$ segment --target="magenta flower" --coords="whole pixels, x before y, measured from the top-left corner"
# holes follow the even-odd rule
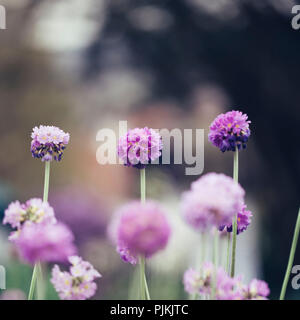
[[[25,224],[22,228],[18,238],[14,241],[20,254],[26,261],[32,264],[39,261],[42,262],[66,262],[67,257],[76,253],[76,249],[73,243],[74,238],[72,233],[68,227],[61,223],[54,224]]]
[[[251,221],[252,214],[251,211],[245,209],[248,207],[245,205],[244,204],[242,210],[238,212],[237,221],[237,234],[241,233],[246,230],[249,225],[250,225]],[[232,232],[232,223],[231,223],[227,225],[220,226],[219,230],[222,231],[225,229],[228,232]]]
[[[123,246],[119,245],[117,247],[117,251],[120,255],[121,259],[125,262],[129,263],[133,265],[136,265],[138,261],[137,256],[131,253],[129,249]]]
[[[247,299],[254,300],[266,300],[269,294],[270,294],[270,290],[267,283],[264,281],[256,279],[253,279],[250,283],[247,288],[247,290],[245,293]]]
[[[246,144],[250,135],[249,124],[252,122],[247,120],[248,116],[239,111],[231,111],[224,114],[217,116],[210,126],[210,131],[208,137],[214,146],[218,147],[222,152],[229,151],[234,151],[237,149],[246,148]]]
[[[125,166],[130,166],[135,167],[139,169],[143,169],[148,164],[160,157],[162,148],[162,139],[160,135],[154,130],[150,128],[144,127],[146,128],[136,128],[128,131],[126,135],[121,137],[118,144],[118,156],[123,162]]]
[[[208,173],[191,184],[191,189],[183,194],[181,205],[185,220],[192,226],[203,231],[208,227],[215,226],[218,228],[223,225],[229,225],[236,213],[242,210],[244,201],[244,195],[245,193],[242,187],[230,177],[223,175],[225,174]]]
[[[69,142],[70,137],[69,133],[66,133],[57,127],[51,126],[45,126],[41,125],[38,127],[34,127],[31,136],[32,140],[31,144],[31,148],[32,156],[40,159],[43,161],[51,161],[53,160],[60,161],[62,157],[64,149]]]
[[[48,224],[52,224],[56,223],[56,220],[53,208],[47,202],[43,202],[40,198],[33,198],[22,204],[18,201],[12,202],[5,211],[4,214],[3,224],[10,224],[13,228],[17,228],[17,231],[12,232],[9,239],[13,241],[17,239],[20,233],[22,227],[26,224],[34,223],[35,224],[43,223]]]
[[[51,281],[61,300],[84,300],[88,299],[94,295],[97,289],[97,285],[94,280],[101,277],[100,273],[94,269],[94,267],[88,262],[81,259],[83,258],[76,256],[72,256],[68,259],[71,264],[69,272],[61,271],[59,267],[55,265],[52,270],[52,276]]]
[[[169,224],[165,216],[165,213],[157,203],[150,201],[144,204],[137,201],[135,201],[126,205],[120,209],[120,221],[118,229],[118,243],[120,247],[128,249],[131,255],[143,255],[149,257],[166,246],[171,232]]]

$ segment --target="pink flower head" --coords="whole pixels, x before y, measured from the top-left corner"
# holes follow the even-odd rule
[[[137,256],[131,253],[129,249],[123,246],[119,245],[117,247],[117,251],[120,255],[121,259],[125,262],[129,263],[133,265],[136,265],[138,261]]]
[[[21,230],[18,239],[15,240],[15,243],[21,256],[27,261],[32,264],[38,261],[45,262],[65,262],[68,256],[72,255],[77,251],[73,243],[74,239],[73,234],[67,226],[61,223],[57,223],[55,224],[25,224]]]
[[[137,201],[135,201],[126,205],[120,209],[120,221],[118,229],[118,245],[127,249],[134,256],[140,254],[149,257],[166,246],[171,232],[169,224],[165,216],[165,213],[157,203],[150,201],[144,204]]]
[[[212,226],[221,227],[219,226],[230,224],[233,218],[237,212],[241,211],[244,201],[244,195],[245,193],[242,187],[230,177],[223,174],[209,173],[200,178],[192,184],[191,189],[183,194],[182,201],[182,209],[185,220],[196,229],[204,230]]]
[[[250,211],[246,209],[248,207],[245,205],[244,204],[242,210],[238,212],[237,221],[237,234],[244,232],[250,224],[252,215],[251,211]],[[232,226],[232,221],[230,224],[226,225],[220,226],[219,230],[222,231],[223,231],[225,228],[227,232],[232,232],[233,227]]]
[[[4,215],[3,224],[10,224],[13,228],[17,228],[18,230],[11,233],[9,239],[13,241],[17,239],[20,233],[21,228],[26,224],[35,223],[33,224],[38,224],[42,223],[47,224],[52,224],[56,223],[56,220],[53,208],[47,202],[43,202],[40,198],[33,198],[22,204],[18,201],[12,202],[5,211]]]
[[[267,283],[264,281],[256,279],[253,279],[248,286],[246,293],[246,295],[247,299],[254,300],[266,300],[269,294],[270,294],[270,290]]]
[[[122,136],[119,140],[118,147],[118,156],[123,162],[125,166],[130,166],[135,167],[139,169],[145,168],[145,166],[160,157],[162,148],[162,139],[160,135],[153,129],[145,127],[146,128],[136,128],[128,131],[126,135]]]
[[[248,116],[239,111],[231,111],[224,114],[217,116],[210,126],[210,131],[208,137],[214,146],[218,147],[222,152],[229,151],[234,151],[237,149],[246,148],[246,144],[250,135],[249,124],[252,122],[247,120]]]
[[[53,126],[46,126],[40,125],[39,127],[35,127],[32,132],[31,137],[32,138],[31,147],[32,156],[40,159],[43,161],[51,161],[53,160],[60,161],[62,157],[64,149],[65,149],[67,144],[69,143],[70,135],[57,127]]]
[[[97,285],[94,280],[101,277],[99,272],[95,270],[93,266],[88,262],[81,259],[83,258],[76,256],[72,256],[68,259],[71,264],[69,272],[65,271],[61,271],[59,267],[55,265],[52,270],[52,276],[51,281],[60,298],[63,300],[85,300],[93,296],[97,289]]]

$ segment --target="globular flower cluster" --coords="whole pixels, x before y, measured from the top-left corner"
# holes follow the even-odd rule
[[[243,207],[245,193],[242,187],[230,177],[223,174],[212,173],[208,173],[191,184],[191,189],[183,194],[181,206],[185,220],[192,226],[197,229],[203,231],[212,226],[218,227],[225,225],[229,225],[232,221],[232,219],[237,213],[242,211]]]
[[[226,273],[222,267],[217,268],[215,275],[215,268],[213,264],[209,262],[205,262],[199,271],[192,268],[188,269],[184,274],[183,280],[185,291],[190,294],[207,295],[212,295],[212,288],[214,281],[214,276],[216,276],[216,291],[215,298],[218,300],[266,300],[270,292],[267,283],[261,280],[253,279],[249,285],[244,285],[240,276],[232,278]]]
[[[57,127],[53,126],[45,126],[41,125],[38,127],[34,127],[31,136],[32,140],[31,145],[31,150],[33,157],[41,159],[43,161],[50,161],[54,160],[56,161],[60,161],[62,157],[64,149],[65,149],[67,144],[69,143],[70,135]]]
[[[53,208],[47,202],[43,202],[42,199],[36,198],[32,198],[23,204],[18,201],[12,202],[5,211],[4,214],[3,224],[10,224],[12,228],[16,228],[17,231],[12,232],[9,238],[11,240],[16,240],[18,237],[22,228],[26,224],[34,223],[35,224],[43,223],[48,224],[52,224],[56,223],[56,220]]]
[[[249,138],[250,134],[249,124],[252,122],[248,120],[248,116],[239,111],[233,111],[235,110],[217,116],[210,126],[210,131],[208,137],[214,146],[218,147],[222,152],[229,151],[234,151],[237,149],[246,148],[246,144]]]
[[[68,258],[71,265],[69,272],[65,271],[61,271],[59,267],[56,264],[53,268],[51,281],[60,298],[63,300],[85,300],[90,298],[96,293],[97,285],[94,280],[101,277],[100,273],[88,262],[77,256],[72,256]]]
[[[120,254],[124,261],[127,261],[133,263],[137,255],[142,255],[146,257],[149,257],[166,246],[171,232],[170,226],[165,216],[165,213],[157,203],[150,201],[143,204],[137,201],[134,201],[121,208],[119,212],[120,218],[117,233],[117,240]]]
[[[251,211],[247,210],[247,206],[245,205],[244,204],[242,210],[238,212],[237,219],[237,234],[239,234],[243,232],[247,229],[251,222],[251,219],[252,215]],[[229,223],[231,224],[220,226],[219,229],[221,231],[225,230],[228,232],[232,232],[233,228],[232,223]]]
[[[147,165],[159,158],[161,154],[162,146],[162,139],[160,135],[153,129],[147,127],[143,128],[136,128],[128,131],[126,135],[122,136],[119,140],[118,147],[118,156],[123,162],[125,166],[131,166],[139,169],[143,169]]]
[[[68,227],[62,223],[48,224],[40,223],[42,224],[26,224],[22,229],[18,238],[15,243],[22,258],[32,264],[33,264],[39,261],[44,262],[65,262],[70,255],[74,255],[76,252],[76,248],[73,243],[74,237],[72,233]]]

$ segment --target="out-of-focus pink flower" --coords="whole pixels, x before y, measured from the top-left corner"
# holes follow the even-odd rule
[[[60,222],[55,224],[26,224],[22,229],[18,238],[15,243],[20,254],[26,261],[32,264],[38,261],[45,262],[65,262],[69,256],[76,254],[76,249],[73,243],[74,237],[72,233],[68,227]]]

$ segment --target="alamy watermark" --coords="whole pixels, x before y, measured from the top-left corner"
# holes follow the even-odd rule
[[[299,30],[300,28],[300,5],[296,5],[292,7],[292,11],[291,11],[295,16],[292,18],[291,23],[293,29],[295,30]]]
[[[171,164],[171,154],[173,154],[173,164],[186,164],[185,173],[187,175],[200,175],[204,169],[204,129],[181,129],[175,128],[171,130],[163,129],[157,130],[162,137],[163,147],[162,151],[161,162],[157,159],[151,163],[151,165],[160,164],[164,165],[167,164]],[[117,155],[117,145],[119,138],[127,133],[128,128],[127,121],[119,121],[119,129],[118,135],[113,129],[105,128],[99,130],[96,136],[96,141],[101,143],[96,152],[96,158],[99,164],[103,165],[110,164],[123,164]],[[173,149],[171,153],[171,142],[173,139]]]
[[[5,30],[6,28],[6,10],[4,6],[2,5],[0,5],[0,30]]]
[[[0,266],[0,289],[4,290],[5,288],[6,290],[6,273],[5,269],[1,264]]]

